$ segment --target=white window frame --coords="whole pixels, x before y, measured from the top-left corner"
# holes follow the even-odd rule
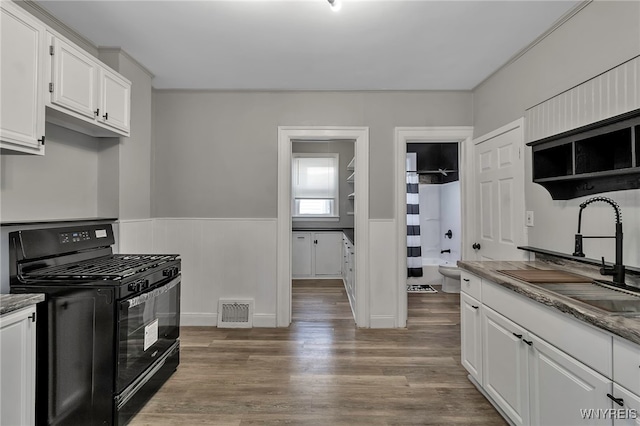
[[[338,153],[292,153],[292,176],[291,203],[292,221],[339,221],[340,217],[340,193],[339,189],[340,185],[340,173],[339,169],[340,163]],[[329,215],[311,215],[307,214],[303,215],[296,214],[294,191],[293,185],[294,179],[293,173],[295,169],[293,166],[297,158],[335,158],[335,193],[333,214]]]

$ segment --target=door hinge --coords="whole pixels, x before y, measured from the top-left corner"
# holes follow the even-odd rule
[[[53,83],[51,83],[53,82],[49,83],[49,92],[52,93],[53,93]]]
[[[31,322],[36,322],[36,314],[35,312],[31,314],[28,318],[32,319],[31,320]]]
[[[52,57],[54,54],[54,46],[52,45],[50,45],[49,52]]]

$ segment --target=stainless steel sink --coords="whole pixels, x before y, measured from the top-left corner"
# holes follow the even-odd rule
[[[576,300],[615,315],[630,316],[640,316],[640,291],[629,290],[616,287],[605,282],[595,280],[591,282],[545,283],[537,282],[528,282],[530,284]]]

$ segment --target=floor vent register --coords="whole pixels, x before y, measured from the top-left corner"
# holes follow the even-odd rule
[[[244,300],[219,299],[218,308],[218,316],[217,327],[222,328],[252,328],[253,308],[254,303],[252,299]]]

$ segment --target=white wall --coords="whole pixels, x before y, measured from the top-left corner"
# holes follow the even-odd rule
[[[454,263],[460,259],[461,243],[461,204],[460,181],[456,181],[443,184],[419,184],[419,191],[422,258],[439,258]],[[449,239],[444,236],[448,230],[452,230],[453,239]],[[450,249],[452,253],[440,253],[444,249]]]
[[[590,3],[576,15],[515,61],[497,72],[474,90],[474,129],[476,137],[485,134],[524,115],[526,109],[575,86],[640,54],[640,3],[623,1],[596,1]],[[531,182],[531,151],[529,147],[525,152],[525,190],[526,209],[534,211],[535,226],[528,229],[529,245],[569,254],[573,252],[573,236],[576,231],[579,206],[587,197],[564,201],[554,201],[543,187]],[[620,203],[623,213],[625,264],[640,267],[640,190],[628,190],[602,194]],[[592,204],[584,211],[584,235],[613,235],[614,230],[613,209],[605,204]],[[609,261],[613,260],[613,242],[605,240],[585,240],[584,250],[587,257],[598,259],[603,256]]]
[[[4,153],[0,157],[0,217],[2,221],[18,221],[44,219],[97,217],[98,170],[98,157],[100,149],[100,140],[47,123],[45,131],[46,137],[45,156],[40,156]]]
[[[454,263],[461,258],[461,238],[462,234],[461,215],[461,198],[460,181],[455,181],[441,185],[441,191],[440,214],[441,220],[440,235],[441,249],[450,249],[452,253],[444,253],[439,256],[443,259]],[[444,236],[448,230],[452,230],[452,238],[450,239]]]

